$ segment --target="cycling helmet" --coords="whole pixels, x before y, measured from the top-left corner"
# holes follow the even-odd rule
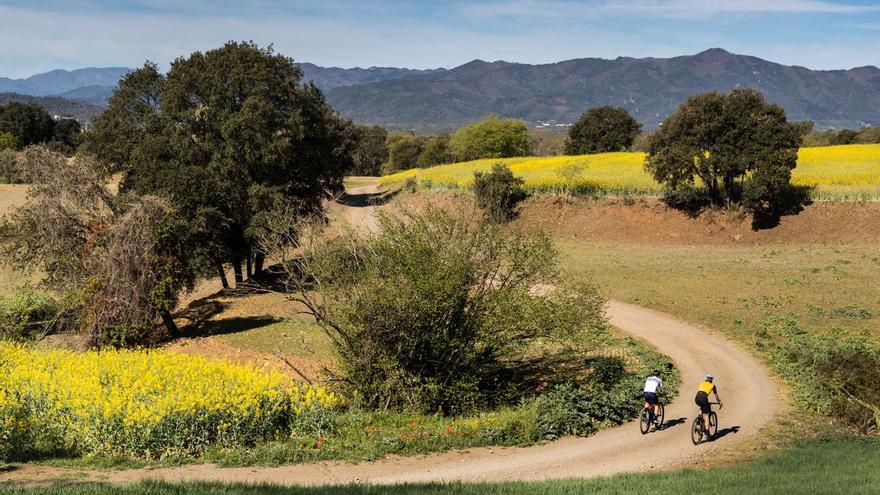
[[[706,380],[712,382],[714,379],[714,375],[710,374],[706,374],[705,377]]]

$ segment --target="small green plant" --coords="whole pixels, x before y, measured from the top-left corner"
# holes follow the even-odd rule
[[[498,223],[509,220],[516,216],[517,204],[526,199],[527,194],[524,188],[524,182],[522,178],[516,177],[506,165],[495,163],[490,173],[475,172],[473,189],[477,206],[482,209],[489,220]]]
[[[62,315],[62,311],[58,303],[50,295],[35,290],[29,287],[23,287],[7,298],[0,296],[0,338],[5,340],[22,341],[32,341],[41,338],[59,327]]]

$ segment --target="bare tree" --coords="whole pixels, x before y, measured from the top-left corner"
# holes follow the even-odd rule
[[[178,334],[170,310],[176,305],[179,292],[193,282],[179,256],[163,238],[163,232],[171,228],[169,207],[160,199],[153,197],[115,197],[108,189],[103,178],[89,159],[79,157],[69,160],[42,147],[29,147],[22,152],[17,163],[18,170],[32,185],[26,203],[4,219],[0,227],[0,249],[6,262],[25,270],[38,268],[45,273],[44,283],[53,290],[65,294],[78,318],[80,329],[86,334],[88,345],[143,343],[155,338],[155,324],[161,320],[172,335]]]

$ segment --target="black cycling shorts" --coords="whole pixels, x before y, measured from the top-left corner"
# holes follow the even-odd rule
[[[695,403],[700,407],[701,413],[705,414],[709,414],[711,412],[711,408],[708,396],[705,392],[699,391],[695,397]]]
[[[659,398],[657,393],[653,392],[643,392],[643,396],[645,399],[649,404],[655,405],[659,404]]]

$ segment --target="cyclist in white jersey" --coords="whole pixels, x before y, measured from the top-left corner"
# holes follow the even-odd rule
[[[652,405],[654,410],[654,418],[655,423],[659,421],[658,415],[659,398],[658,393],[663,392],[663,382],[659,376],[660,372],[656,368],[646,380],[644,387],[643,396],[645,398],[646,402]]]

